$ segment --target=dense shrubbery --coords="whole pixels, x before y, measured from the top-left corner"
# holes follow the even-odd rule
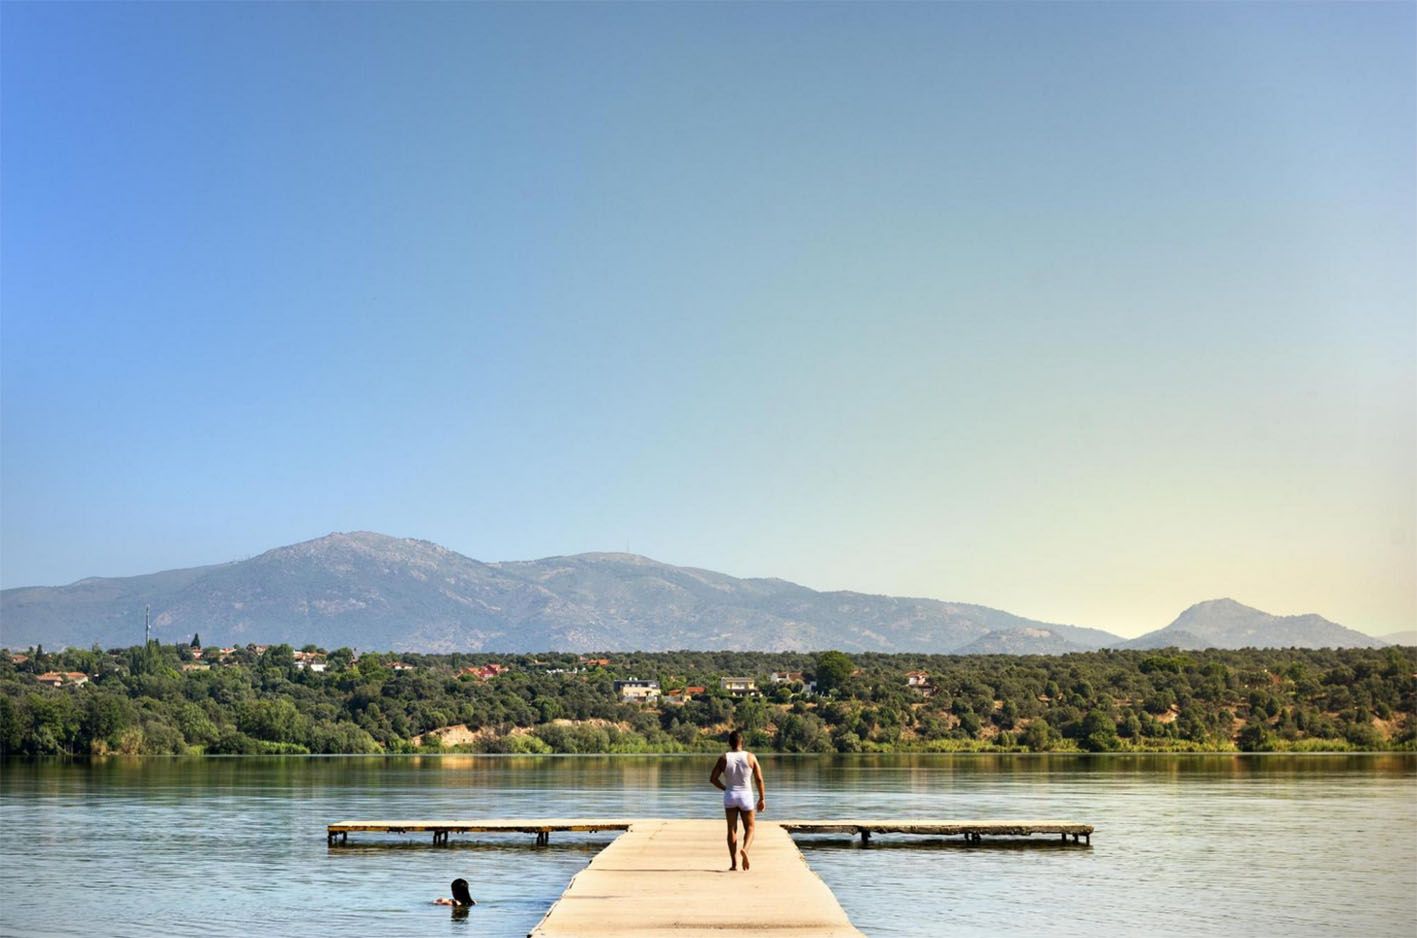
[[[33,649],[27,662],[0,656],[0,751],[5,754],[350,753],[413,751],[423,733],[460,724],[473,731],[463,748],[492,752],[633,752],[715,750],[729,726],[744,728],[750,747],[792,752],[1011,750],[1336,749],[1417,749],[1416,685],[1410,649],[1182,651],[1107,651],[1061,656],[947,656],[902,654],[634,653],[609,655],[610,666],[584,669],[576,655],[402,655],[412,670],[392,670],[390,656],[330,651],[325,674],[301,670],[289,646],[238,650],[208,670],[192,670],[191,648],[153,644],[109,652],[71,649],[52,655]],[[612,683],[621,677],[657,678],[666,689],[701,684],[710,691],[681,705],[621,704]],[[735,700],[718,693],[718,677],[756,675],[767,696]],[[807,671],[831,690],[806,696],[801,685],[766,684],[771,671]],[[48,671],[81,672],[91,679],[81,686],[42,687],[35,676]],[[491,661],[511,669],[485,681],[459,670]],[[905,685],[906,671],[929,671],[929,693]],[[441,746],[430,736],[423,751]]]

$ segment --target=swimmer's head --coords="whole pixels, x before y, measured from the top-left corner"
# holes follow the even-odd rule
[[[465,879],[459,878],[452,881],[451,886],[452,898],[455,905],[464,906],[475,905],[475,902],[470,895],[468,883]]]

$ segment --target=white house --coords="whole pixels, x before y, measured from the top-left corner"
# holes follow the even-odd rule
[[[733,696],[741,697],[748,696],[760,696],[760,692],[754,679],[747,677],[721,677],[720,686],[722,690]]]
[[[629,679],[614,682],[614,689],[622,701],[629,702],[645,702],[657,699],[661,696],[660,683],[656,680]]]

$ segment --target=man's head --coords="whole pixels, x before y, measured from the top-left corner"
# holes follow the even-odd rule
[[[730,732],[729,737],[729,744],[732,749],[737,749],[741,748],[743,740],[742,731],[735,729]]]

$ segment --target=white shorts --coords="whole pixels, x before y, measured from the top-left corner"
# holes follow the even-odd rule
[[[755,808],[752,789],[727,789],[724,793],[723,802],[725,808],[734,808],[746,812],[753,812]]]

